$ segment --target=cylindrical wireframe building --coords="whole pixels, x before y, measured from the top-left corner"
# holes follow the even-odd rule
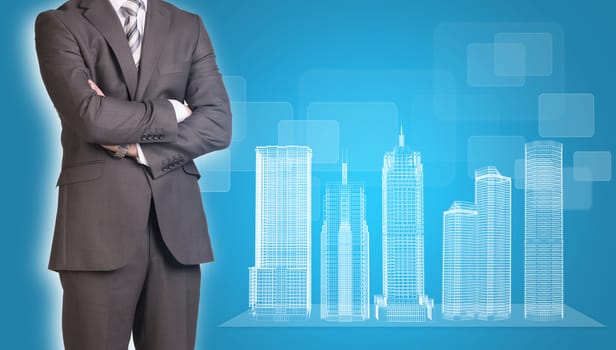
[[[557,142],[544,140],[527,143],[525,147],[525,256],[524,314],[526,319],[542,321],[558,320],[564,318],[563,244],[563,207],[562,144]]]

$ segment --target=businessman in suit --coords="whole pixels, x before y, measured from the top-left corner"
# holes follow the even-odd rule
[[[200,175],[192,159],[207,153],[228,147],[231,135],[231,116],[228,97],[217,66],[211,42],[200,18],[160,0],[70,0],[57,9],[38,14],[35,27],[37,55],[43,82],[61,120],[62,168],[57,184],[59,188],[58,205],[49,268],[58,271],[63,290],[63,336],[66,349],[90,350],[101,349],[126,349],[132,332],[136,349],[163,350],[194,349],[200,290],[200,264],[214,260],[198,182]]]

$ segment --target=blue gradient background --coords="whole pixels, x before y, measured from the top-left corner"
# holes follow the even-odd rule
[[[307,71],[324,70],[388,71],[393,70],[433,70],[436,57],[433,34],[440,22],[548,22],[561,27],[564,45],[554,52],[556,59],[564,63],[559,89],[548,85],[544,92],[587,92],[595,95],[595,137],[561,140],[565,145],[564,166],[571,166],[574,150],[615,150],[616,106],[614,102],[616,7],[607,1],[449,1],[287,1],[262,0],[186,1],[173,2],[202,16],[213,39],[223,74],[243,76],[247,83],[247,101],[278,101],[291,103],[295,119],[305,119],[308,103],[317,101],[392,102],[398,104],[399,120],[410,127],[408,143],[424,153],[427,177],[448,174],[447,178],[427,186],[425,194],[426,230],[426,291],[440,303],[441,257],[441,214],[455,200],[472,200],[473,184],[467,174],[467,141],[470,136],[500,135],[521,136],[528,140],[538,139],[536,92],[529,97],[528,89],[543,88],[528,77],[527,87],[491,89],[514,100],[511,106],[528,112],[515,121],[510,118],[435,122],[415,108],[401,92],[410,82],[396,81],[367,90],[361,84],[344,90],[321,91],[313,96],[299,85]],[[248,269],[254,262],[254,172],[232,172],[230,192],[203,194],[213,239],[217,262],[205,266],[198,340],[198,349],[403,349],[420,348],[443,349],[610,349],[616,347],[614,286],[616,282],[614,250],[616,243],[613,225],[615,181],[592,183],[592,209],[565,212],[565,293],[566,303],[605,324],[606,328],[586,329],[389,328],[385,329],[345,328],[310,329],[274,328],[229,329],[216,326],[248,308]],[[60,5],[59,1],[12,1],[1,14],[3,45],[1,91],[3,101],[2,166],[2,258],[3,274],[0,325],[3,349],[60,349],[60,286],[54,273],[45,271],[53,221],[55,192],[54,183],[59,170],[58,123],[39,80],[33,48],[33,24],[36,13]],[[371,234],[371,294],[380,293],[380,159],[376,159],[376,171],[353,172],[353,160],[362,157],[349,148],[350,178],[367,183],[368,223]],[[513,303],[523,303],[523,190],[513,190]],[[427,155],[441,147],[442,135],[452,135],[450,159],[432,164]],[[247,131],[275,144],[277,130],[257,124]],[[339,177],[336,166],[316,168],[320,186]],[[396,130],[380,129],[376,116],[373,129],[378,135],[392,133],[390,144],[375,144],[383,153],[394,146]],[[313,301],[319,297],[318,249],[313,249]],[[463,57],[460,65],[448,68],[459,86],[467,85]],[[320,221],[313,221],[314,247],[318,247]],[[320,198],[314,191],[315,216],[320,218]],[[370,134],[357,134],[355,139],[370,142]],[[252,152],[239,157],[254,157]]]

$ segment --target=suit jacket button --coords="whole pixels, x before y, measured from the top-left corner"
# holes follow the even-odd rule
[[[146,136],[144,135],[141,136],[141,141],[146,141]]]
[[[154,140],[158,140],[159,137],[156,135],[155,135],[151,138]]]
[[[164,139],[164,135],[160,135],[159,138],[160,140]]]

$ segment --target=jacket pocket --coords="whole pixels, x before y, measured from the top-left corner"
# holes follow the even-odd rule
[[[62,169],[56,184],[56,186],[69,184],[73,183],[89,181],[94,180],[98,178],[102,175],[104,167],[105,160],[98,160],[82,163],[72,164],[67,166]]]

